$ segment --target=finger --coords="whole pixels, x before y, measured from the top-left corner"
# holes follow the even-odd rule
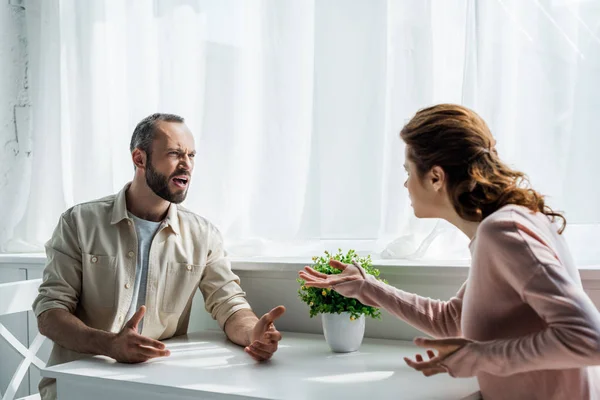
[[[318,278],[325,279],[331,275],[328,275],[317,271],[310,267],[306,266],[305,266],[303,271],[300,271],[300,273],[302,273],[310,275]]]
[[[262,321],[265,325],[271,324],[285,313],[286,310],[284,306],[281,305],[274,308],[270,311],[262,316],[261,319],[261,323]]]
[[[142,355],[149,358],[164,357],[166,357],[170,355],[170,351],[166,349],[165,350],[161,350],[150,347],[140,346],[138,346],[138,352]]]
[[[155,348],[161,350],[165,349],[165,344],[161,342],[144,336],[138,335],[135,342],[139,345],[149,347]]]
[[[136,330],[139,323],[142,319],[145,313],[146,309],[147,308],[143,305],[142,305],[131,318],[127,323],[126,326],[129,328]]]
[[[319,280],[309,277],[300,274],[300,277],[305,280],[304,286],[308,287],[325,288],[330,288],[331,284],[325,281],[321,280]]]
[[[438,356],[443,356],[445,357],[457,351],[465,345],[468,341],[462,338],[440,339],[435,340],[423,338],[416,338],[414,341],[415,344],[423,348],[432,348],[438,351]]]
[[[322,277],[321,276],[317,276],[311,273],[309,273],[305,271],[299,271],[299,276],[303,279],[311,282],[320,281],[324,281],[328,279],[331,275],[326,275]]]
[[[275,330],[276,331],[267,332],[265,335],[266,339],[272,342],[277,342],[281,341],[282,337],[281,333],[280,332]]]
[[[301,271],[299,274],[300,277],[305,280],[304,286],[310,287],[323,288],[331,288],[337,285],[344,283],[361,279],[361,276],[355,275],[346,276],[334,275],[326,275],[328,279],[322,279],[310,276]]]
[[[252,351],[260,356],[265,359],[267,359],[271,358],[276,348],[270,347],[263,344],[254,343],[249,346],[248,346]]]
[[[343,271],[349,266],[339,261],[333,259],[329,261],[329,265],[333,267],[342,271]]]
[[[414,344],[421,347],[436,347],[440,343],[439,342],[425,338],[421,337],[417,337],[413,339]]]
[[[438,367],[441,360],[438,356],[428,361],[424,361],[420,362],[416,361],[413,361],[408,358],[405,357],[404,360],[409,366],[419,371],[422,371],[426,369]]]
[[[407,365],[412,368],[416,370],[419,370],[417,369],[417,365],[418,363],[413,361],[406,357],[405,356],[404,360]]]
[[[255,350],[249,347],[245,347],[244,351],[257,361],[264,361],[268,359],[268,357],[266,357],[260,354]]]
[[[436,367],[438,368],[433,368],[422,371],[423,375],[427,377],[428,377],[439,374],[440,373],[445,373],[447,372],[445,368],[441,367]]]
[[[249,347],[254,350],[258,350],[263,351],[269,354],[273,354],[277,349],[277,343],[273,344],[273,343],[268,344],[258,341],[254,341]]]

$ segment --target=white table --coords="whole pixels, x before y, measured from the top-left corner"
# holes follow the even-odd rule
[[[226,340],[223,332],[203,331],[164,341],[171,352],[170,357],[133,365],[117,363],[105,357],[94,357],[47,368],[42,372],[43,376],[57,379],[58,400],[121,400],[140,399],[147,400],[170,399],[174,400],[193,399],[361,399],[477,399],[478,387],[476,379],[455,379],[443,374],[428,378],[408,367],[403,360],[404,355],[412,357],[419,351],[411,342],[366,339],[358,352],[345,354],[331,353],[322,335],[286,333],[274,358],[268,363],[256,363],[239,347]]]

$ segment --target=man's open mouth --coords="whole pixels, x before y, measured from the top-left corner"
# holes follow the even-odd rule
[[[172,178],[173,183],[178,187],[182,188],[186,188],[189,182],[189,177],[187,176],[183,176],[179,175],[181,176],[176,176]]]

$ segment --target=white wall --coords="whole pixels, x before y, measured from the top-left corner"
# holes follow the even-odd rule
[[[312,333],[321,333],[322,329],[320,317],[310,318],[307,305],[301,302],[297,295],[299,285],[296,281],[298,271],[302,268],[304,264],[272,264],[267,267],[249,263],[233,261],[233,271],[240,277],[242,286],[253,309],[259,316],[280,304],[287,306],[287,313],[276,323],[279,330]],[[391,285],[406,291],[433,298],[446,300],[455,295],[468,274],[468,266],[453,267],[449,266],[440,267],[421,265],[415,262],[414,267],[408,263],[404,266],[375,266],[381,270],[382,275]],[[423,336],[421,332],[383,310],[381,320],[368,319],[366,325],[366,337],[411,340],[416,336]],[[600,309],[600,266],[592,266],[579,269],[584,289],[596,306]],[[203,310],[202,296],[198,295],[195,300],[189,331],[218,327]]]
[[[0,221],[7,221],[16,208],[13,203],[18,200],[9,196],[3,196],[1,192],[8,193],[7,188],[16,187],[12,182],[23,178],[26,170],[25,164],[32,155],[20,149],[15,126],[15,112],[20,114],[23,109],[19,106],[29,106],[27,74],[27,46],[25,12],[21,7],[9,5],[7,0],[0,0],[0,7]],[[9,233],[5,229],[6,224],[0,224],[0,242],[1,244]],[[22,149],[24,143],[20,143]]]
[[[247,294],[247,298],[256,313],[260,316],[271,308],[281,304],[286,306],[287,312],[276,325],[281,331],[289,331],[311,333],[322,333],[321,316],[310,318],[308,306],[301,301],[296,294],[300,285],[296,282],[297,272],[303,265],[298,265],[283,272],[257,271],[244,271],[234,270],[240,278],[243,289]],[[399,271],[395,274],[381,273],[390,284],[403,290],[438,299],[447,299],[454,296],[467,276],[467,272],[437,277],[426,276],[425,274],[404,274]],[[424,336],[419,331],[383,310],[381,320],[367,318],[365,336],[375,338],[411,340],[416,336]]]

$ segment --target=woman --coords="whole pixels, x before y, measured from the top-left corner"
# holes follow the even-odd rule
[[[416,216],[422,218],[444,218],[470,237],[471,267],[468,279],[450,301],[438,301],[405,292],[379,282],[356,265],[345,265],[332,260],[331,265],[344,271],[337,275],[324,275],[308,267],[299,273],[308,286],[333,289],[345,296],[353,297],[366,304],[384,308],[435,339],[416,338],[414,343],[428,349],[428,361],[418,354],[416,360],[404,359],[408,365],[428,376],[446,372],[455,377],[477,376],[483,399],[600,399],[600,374],[592,365],[600,364],[600,314],[583,290],[578,272],[562,235],[567,221],[562,215],[551,210],[539,193],[527,187],[525,175],[510,168],[500,160],[494,147],[495,142],[486,124],[476,113],[462,106],[443,104],[420,110],[400,133],[406,145],[406,169],[409,177],[405,183]]]

